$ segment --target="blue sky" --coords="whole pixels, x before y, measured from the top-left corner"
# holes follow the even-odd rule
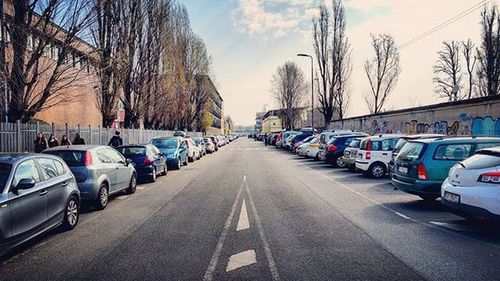
[[[304,70],[309,80],[309,60],[295,57],[297,52],[307,52],[312,54],[312,17],[316,14],[319,1],[306,0],[180,0],[186,7],[190,16],[193,30],[203,38],[214,60],[214,79],[225,102],[225,113],[231,115],[237,124],[246,125],[253,124],[256,111],[262,110],[265,104],[269,108],[276,106],[272,97],[270,81],[277,66],[289,60],[296,61]],[[371,56],[370,33],[389,33],[395,36],[397,42],[402,43],[418,35],[475,4],[479,0],[439,0],[404,1],[400,0],[351,0],[345,2],[347,13],[348,32],[353,48],[353,67],[361,65],[365,59]],[[450,26],[418,43],[401,51],[402,73],[399,82],[389,103],[388,108],[400,108],[418,104],[426,104],[439,101],[432,91],[432,66],[437,58],[436,53],[439,49],[443,40],[454,39],[459,40],[470,38],[477,42],[479,30],[479,10]],[[361,66],[353,70],[351,91],[352,99],[348,114],[352,116],[368,112],[363,98],[367,90],[367,83]]]

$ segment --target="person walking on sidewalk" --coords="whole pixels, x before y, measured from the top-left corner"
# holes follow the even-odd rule
[[[79,133],[76,133],[73,142],[74,145],[85,145],[85,142],[83,138],[82,139]]]
[[[60,145],[63,146],[67,146],[71,145],[71,141],[68,139],[67,135],[63,135],[62,138]]]
[[[120,132],[118,131],[116,131],[115,134],[110,140],[108,144],[108,146],[110,146],[114,148],[116,148],[122,145],[123,145],[123,141],[120,135]]]
[[[44,136],[43,133],[39,132],[36,137],[35,142],[34,140],[35,148],[35,153],[40,153],[44,151],[44,150],[48,148],[48,145],[47,141]]]
[[[54,134],[51,134],[49,137],[48,143],[48,147],[50,148],[54,147],[59,146],[59,142],[57,138],[56,138]]]

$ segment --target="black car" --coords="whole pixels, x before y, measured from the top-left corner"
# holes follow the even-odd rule
[[[56,156],[41,154],[0,154],[0,257],[14,247],[53,228],[61,226],[66,230],[72,230],[78,223],[80,208],[80,194],[75,177],[62,159]]]
[[[349,145],[354,138],[359,138],[359,135],[341,135],[339,136],[335,136],[329,140],[326,146],[325,153],[326,162],[337,168],[339,167],[342,168],[346,167],[346,165],[343,161],[342,158],[344,154],[344,151]]]
[[[128,159],[132,160],[132,164],[133,164],[137,173],[138,178],[144,180],[148,180],[155,183],[157,175],[167,175],[167,168],[166,157],[158,148],[151,144],[146,145],[131,145],[121,146],[116,149],[124,156]]]

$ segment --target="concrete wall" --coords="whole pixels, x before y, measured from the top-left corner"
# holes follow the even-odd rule
[[[500,136],[500,95],[498,96],[472,99],[467,101],[461,101],[449,103],[442,103],[433,105],[381,113],[377,115],[368,115],[348,118],[343,121],[334,121],[330,123],[329,129],[352,129],[366,132],[370,134],[387,133],[402,133],[407,134],[430,133],[437,133],[449,135]]]

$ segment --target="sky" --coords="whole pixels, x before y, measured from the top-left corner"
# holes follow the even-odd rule
[[[318,12],[317,6],[323,1],[313,0],[180,0],[186,7],[190,16],[193,30],[203,38],[213,58],[214,80],[224,101],[224,113],[231,116],[236,125],[253,125],[255,118],[255,113],[267,109],[276,108],[276,103],[271,94],[271,79],[278,66],[288,61],[296,61],[306,74],[306,80],[310,81],[310,63],[308,58],[295,57],[297,53],[308,53],[313,55],[312,38],[312,19]],[[347,116],[355,116],[369,113],[364,98],[368,90],[368,82],[362,66],[365,60],[373,57],[370,34],[388,33],[394,36],[396,43],[400,45],[460,14],[474,6],[479,7],[442,29],[407,47],[400,50],[402,72],[397,85],[389,99],[386,110],[403,108],[434,103],[442,101],[433,91],[432,68],[437,59],[437,54],[445,40],[465,40],[470,38],[478,46],[480,34],[480,13],[482,8],[476,5],[483,2],[499,3],[500,0],[420,0],[416,1],[400,0],[346,0],[347,34],[351,43],[353,68],[350,90],[351,94],[351,102],[347,112]]]

